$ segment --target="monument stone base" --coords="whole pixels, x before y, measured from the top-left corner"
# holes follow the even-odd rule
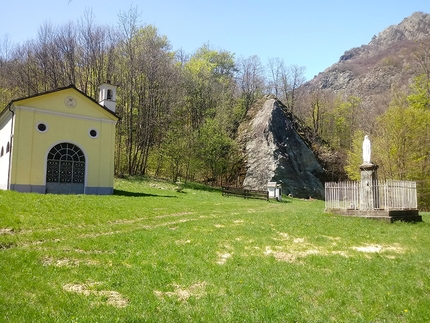
[[[415,209],[413,210],[371,210],[335,209],[328,209],[330,210],[325,210],[325,212],[339,215],[352,217],[356,217],[379,220],[392,223],[397,221],[408,222],[422,222],[422,216],[419,215],[419,211]]]
[[[361,186],[360,197],[361,195],[360,201],[359,210],[373,210],[379,208],[379,199],[377,187],[377,173],[378,165],[371,163],[365,163],[360,166],[361,176]]]

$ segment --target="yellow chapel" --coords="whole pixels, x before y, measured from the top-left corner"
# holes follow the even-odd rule
[[[115,127],[119,118],[115,112],[116,98],[116,87],[108,82],[100,85],[99,103],[72,85],[28,97],[12,100],[0,114],[0,189],[25,192],[71,194],[97,194],[101,195],[113,193],[114,169]]]

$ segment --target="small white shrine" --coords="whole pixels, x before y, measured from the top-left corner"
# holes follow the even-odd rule
[[[275,199],[279,201],[282,201],[282,190],[281,183],[273,182],[268,182],[267,187],[268,195],[269,199]]]

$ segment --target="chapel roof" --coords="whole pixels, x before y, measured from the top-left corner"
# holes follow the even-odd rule
[[[103,109],[118,119],[120,119],[120,117],[114,112],[109,109],[105,106],[104,105],[100,105],[96,100],[90,97],[86,94],[77,88],[74,84],[70,84],[69,86],[59,88],[52,90],[39,93],[30,96],[18,98],[11,101],[9,103],[0,113],[0,117],[6,112],[11,105],[15,103],[20,101],[37,97],[69,89],[73,89],[80,93],[80,94],[84,96],[91,101],[95,103]]]

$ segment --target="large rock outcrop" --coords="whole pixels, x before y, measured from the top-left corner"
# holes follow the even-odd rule
[[[256,106],[253,116],[242,127],[241,137],[246,149],[246,174],[243,186],[254,189],[266,189],[267,183],[271,181],[282,182],[283,194],[292,194],[296,197],[312,198],[324,198],[324,189],[320,178],[324,175],[324,171],[311,151],[294,128],[292,124],[283,111],[281,102],[275,99],[267,99],[262,105]]]

